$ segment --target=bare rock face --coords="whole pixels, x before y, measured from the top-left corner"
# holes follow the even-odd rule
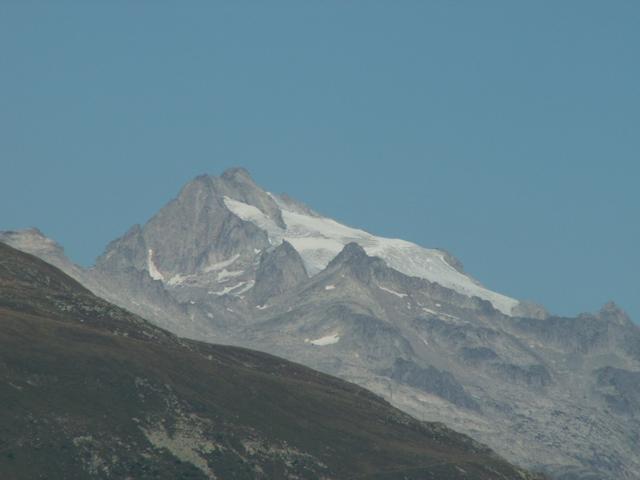
[[[625,415],[640,421],[640,372],[610,367],[605,367],[595,371],[594,374],[596,381],[596,389],[603,397],[611,409],[620,414]]]
[[[539,364],[523,366],[499,362],[491,365],[496,375],[509,382],[529,387],[545,387],[552,383],[552,378],[547,368],[543,365]]]
[[[259,305],[263,305],[272,298],[289,291],[296,287],[308,278],[302,259],[298,253],[288,242],[284,241],[282,244],[271,250],[267,250],[261,255],[255,278],[255,284],[251,291],[251,295],[254,302]]]
[[[178,274],[185,276],[201,272],[213,264],[223,261],[235,255],[267,247],[269,243],[265,234],[252,224],[243,221],[231,213],[224,204],[223,197],[237,188],[236,175],[230,180],[216,179],[206,176],[198,177],[184,187],[176,199],[171,201],[142,227],[135,227],[121,238],[111,243],[95,265],[98,270],[122,269],[124,265],[148,272],[153,279],[169,280]],[[242,194],[247,197],[246,184],[240,184]]]
[[[515,316],[518,316],[543,320],[549,317],[549,314],[544,307],[533,302],[527,301],[520,301],[514,308],[512,312]]]
[[[619,307],[611,300],[604,305],[598,313],[597,316],[604,321],[608,322],[615,323],[621,326],[631,326],[633,325],[628,315]]]
[[[637,376],[640,371],[640,330],[616,304],[607,304],[599,312],[570,318],[554,316],[536,304],[518,301],[492,291],[464,273],[460,263],[443,250],[427,249],[401,240],[378,237],[328,219],[289,197],[271,195],[255,184],[244,169],[232,169],[219,177],[201,176],[186,185],[178,195],[146,223],[111,243],[92,270],[83,270],[25,241],[23,248],[53,259],[89,289],[171,331],[196,339],[245,346],[280,355],[367,387],[418,418],[439,421],[486,443],[513,462],[544,471],[558,479],[638,480],[640,471]]]
[[[463,386],[448,372],[443,372],[431,366],[424,368],[419,366],[413,362],[397,358],[389,375],[394,380],[398,382],[435,395],[447,400],[458,407],[479,411],[480,407],[476,401],[465,391]]]

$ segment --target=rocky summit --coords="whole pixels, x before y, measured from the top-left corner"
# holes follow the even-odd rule
[[[607,304],[598,312],[567,318],[554,316],[541,307],[492,291],[464,272],[461,263],[444,250],[425,248],[403,240],[384,238],[336,222],[285,195],[274,195],[260,188],[244,169],[233,169],[218,177],[203,175],[192,180],[146,224],[133,226],[126,234],[110,243],[92,268],[83,270],[69,262],[55,243],[35,231],[5,232],[0,240],[37,255],[64,270],[93,292],[181,336],[198,340],[248,347],[284,357],[364,386],[420,420],[438,421],[485,443],[510,461],[563,480],[635,480],[640,478],[640,381],[640,330],[616,304]]]

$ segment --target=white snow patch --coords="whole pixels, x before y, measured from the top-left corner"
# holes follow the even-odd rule
[[[242,275],[245,272],[241,270],[239,271],[228,271],[226,268],[217,273],[217,278],[218,282],[220,282],[224,280]]]
[[[448,318],[454,320],[461,320],[457,317],[443,312],[438,312],[430,309],[426,307],[422,307],[422,310],[433,315],[437,317],[444,318]]]
[[[164,277],[157,268],[153,260],[153,249],[148,249],[147,264],[149,275],[155,280],[164,281]]]
[[[230,293],[234,290],[246,284],[246,282],[242,282],[230,287],[226,287],[221,291],[218,292],[210,291],[207,294],[220,296]],[[238,294],[238,292],[235,293]]]
[[[235,254],[235,255],[228,259],[217,263],[212,264],[206,267],[205,266],[204,272],[208,273],[208,272],[220,270],[225,268],[229,266],[235,262],[239,257],[239,254]]]
[[[324,346],[334,344],[338,342],[340,340],[340,336],[337,334],[332,334],[313,340],[308,341],[313,345],[320,346]]]
[[[224,196],[223,200],[228,209],[237,216],[243,220],[251,222],[255,224],[262,229],[268,232],[282,229],[275,224],[275,222],[256,207],[230,198],[231,197]]]
[[[170,286],[173,286],[182,284],[188,277],[180,274],[176,274],[168,280],[167,284]]]
[[[400,293],[382,286],[378,285],[378,287],[382,290],[401,298],[407,297],[407,294]]]
[[[206,314],[208,318],[213,319],[214,317],[212,313],[208,313]]]
[[[242,298],[241,295],[253,287],[255,282],[253,281],[249,281],[244,287],[239,290],[234,292],[233,294]]]
[[[335,285],[326,285],[324,288],[324,289],[329,291],[330,290],[334,290],[336,288]]]

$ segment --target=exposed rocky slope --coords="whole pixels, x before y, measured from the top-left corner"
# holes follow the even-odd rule
[[[270,355],[233,347],[217,346],[181,339],[120,308],[99,299],[62,272],[40,260],[0,243],[0,478],[7,479],[268,479],[493,479],[526,480],[534,477],[504,462],[484,446],[439,424],[418,422],[362,388]]]
[[[492,292],[467,275],[451,255],[398,240],[380,238],[325,218],[291,198],[269,194],[258,187],[243,169],[234,169],[219,177],[200,176],[185,186],[178,196],[149,221],[111,243],[92,270],[65,269],[91,290],[177,333],[198,339],[250,347],[284,356],[366,386],[418,418],[441,421],[484,442],[515,463],[550,471],[557,479],[640,479],[638,390],[636,380],[640,370],[640,330],[612,303],[597,313],[570,318],[551,317],[543,308]],[[20,248],[17,232],[10,239]]]

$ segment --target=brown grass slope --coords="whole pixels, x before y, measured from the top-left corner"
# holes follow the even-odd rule
[[[418,422],[362,388],[272,356],[248,350],[182,340],[128,312],[99,299],[56,268],[0,243],[0,479],[290,479],[528,479],[533,477],[503,461],[485,447],[438,424]]]

